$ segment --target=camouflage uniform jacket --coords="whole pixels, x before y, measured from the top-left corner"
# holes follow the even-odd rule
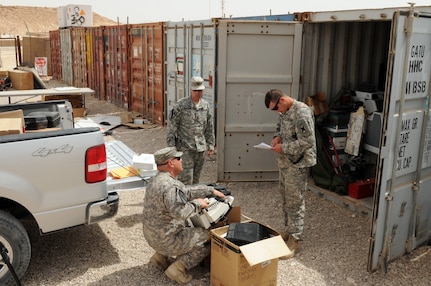
[[[311,108],[304,103],[296,100],[295,99],[290,109],[284,113],[280,113],[276,131],[273,137],[280,136],[282,141],[282,153],[277,156],[278,164],[280,168],[289,168],[293,167],[300,168],[310,167],[316,164],[316,145],[314,123],[314,116]]]
[[[175,146],[179,150],[184,150],[184,148],[201,152],[208,150],[214,150],[215,141],[213,117],[211,112],[209,103],[202,98],[197,106],[189,96],[178,101],[172,110],[169,117],[167,136],[167,145],[171,147]]]
[[[181,182],[175,179],[167,172],[159,172],[155,176],[151,178],[146,188],[144,201],[143,216],[143,231],[146,239],[150,246],[166,247],[175,244],[176,234],[186,227],[188,227],[187,219],[193,216],[199,212],[201,206],[198,200],[195,199],[213,195],[214,188],[209,186],[203,185],[186,186]]]

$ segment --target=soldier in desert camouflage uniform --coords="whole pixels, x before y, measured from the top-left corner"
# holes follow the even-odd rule
[[[181,99],[173,108],[169,116],[167,136],[167,145],[172,147],[176,146],[177,150],[183,152],[183,165],[184,171],[179,175],[178,179],[187,185],[199,183],[200,174],[203,167],[205,151],[207,151],[210,157],[214,151],[215,141],[213,117],[211,112],[209,103],[201,97],[205,88],[204,81],[201,77],[192,77],[190,81],[191,89],[191,96]]]
[[[279,168],[279,185],[283,200],[283,207],[285,228],[282,232],[282,235],[285,240],[290,251],[288,255],[281,258],[286,259],[294,256],[299,247],[298,241],[302,240],[305,211],[305,194],[310,167],[316,164],[316,145],[314,123],[314,116],[311,108],[304,103],[293,99],[277,89],[272,89],[266,93],[265,100],[266,107],[279,113],[279,118],[276,131],[273,139],[271,143],[272,150],[278,153],[277,160]]]
[[[175,177],[182,172],[182,152],[178,152],[174,147],[166,147],[154,153],[155,162],[159,172],[151,178],[146,188],[144,201],[143,216],[143,233],[148,243],[156,252],[149,261],[165,273],[169,278],[181,284],[188,283],[193,277],[186,271],[197,265],[210,254],[209,236],[209,230],[199,227],[193,227],[188,223],[188,219],[199,213],[202,208],[208,207],[208,203],[203,198],[210,196],[216,196],[224,198],[224,194],[207,185],[186,186]],[[174,256],[176,261],[170,263]]]

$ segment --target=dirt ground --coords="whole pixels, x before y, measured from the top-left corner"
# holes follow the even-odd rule
[[[22,285],[30,286],[81,285],[176,285],[148,262],[153,252],[143,237],[141,217],[145,188],[120,192],[120,206],[118,214],[113,218],[94,225],[74,228],[40,237],[33,243],[31,263],[28,270],[22,281]],[[371,219],[364,215],[352,212],[346,207],[335,204],[309,191],[306,195],[305,237],[301,245],[301,251],[292,259],[278,262],[277,285],[429,285],[429,273],[431,273],[431,247],[424,246],[389,264],[387,274],[382,270],[371,273],[367,272],[367,262]],[[276,182],[219,182],[230,189],[235,198],[234,205],[240,206],[244,215],[279,230],[282,226],[280,198]],[[145,129],[132,129],[122,126],[113,129],[111,135],[105,136],[106,140],[121,140],[138,154],[143,153],[151,153],[165,146],[166,128],[161,126]],[[126,110],[88,95],[85,100],[88,115],[105,114],[117,115]],[[200,182],[215,182],[217,169],[216,157],[206,159]],[[189,285],[210,285],[210,274],[207,268],[198,266],[191,271],[194,278]]]

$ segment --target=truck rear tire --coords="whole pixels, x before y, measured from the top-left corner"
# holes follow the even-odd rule
[[[12,215],[4,211],[0,210],[0,242],[4,245],[7,250],[7,254],[14,270],[19,279],[21,279],[28,268],[31,256],[31,246],[29,237],[23,225]],[[0,285],[17,285],[12,274],[9,270],[7,265],[0,256]]]

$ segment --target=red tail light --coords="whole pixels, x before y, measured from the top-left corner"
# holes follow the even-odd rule
[[[86,169],[85,178],[87,183],[94,183],[106,180],[107,174],[107,164],[105,144],[101,145],[95,146],[88,149],[86,153],[86,166],[85,164]]]

